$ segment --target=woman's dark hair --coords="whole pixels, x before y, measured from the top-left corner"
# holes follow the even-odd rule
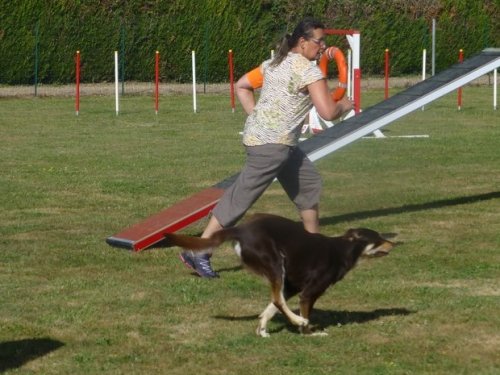
[[[272,66],[276,66],[280,64],[285,58],[290,50],[296,46],[298,42],[301,37],[308,39],[313,37],[313,31],[319,28],[324,29],[325,27],[323,23],[311,17],[306,17],[296,26],[292,34],[286,34],[282,39],[277,48],[277,51],[273,60],[271,63]]]

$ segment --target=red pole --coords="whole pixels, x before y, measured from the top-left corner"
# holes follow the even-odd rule
[[[229,56],[228,54],[229,62],[229,68],[230,88],[230,95],[232,112],[234,113],[235,111],[235,107],[234,88],[234,73],[233,68],[234,70],[233,63],[233,54],[232,50],[229,50]]]
[[[353,87],[354,93],[354,106],[355,114],[359,114],[361,110],[361,71],[358,67],[356,70],[355,68],[353,73],[354,77],[354,89]]]
[[[462,104],[462,88],[461,86],[458,90],[457,100],[458,104],[458,110],[461,110]],[[459,52],[459,63],[462,63],[463,61],[463,49],[460,49]]]
[[[80,51],[76,51],[75,63],[76,65],[76,87],[75,108],[76,114],[78,117],[79,113],[80,101]]]
[[[158,114],[159,106],[159,51],[156,51],[155,58],[155,112],[156,116]]]
[[[389,95],[389,49],[386,49],[385,52],[385,99],[388,99]]]

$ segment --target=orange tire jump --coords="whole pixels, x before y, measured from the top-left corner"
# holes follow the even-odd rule
[[[347,87],[348,73],[348,69],[345,57],[343,53],[339,48],[334,46],[327,48],[320,58],[319,66],[326,79],[328,70],[328,62],[335,60],[337,66],[338,72],[338,85],[336,89],[332,91],[331,96],[333,101],[337,102],[344,97]]]

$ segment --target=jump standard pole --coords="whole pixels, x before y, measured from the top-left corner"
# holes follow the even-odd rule
[[[119,64],[118,57],[118,51],[114,51],[115,67],[115,105],[116,115],[120,114],[119,113],[119,67],[118,62]]]
[[[195,114],[197,111],[197,107],[196,88],[196,57],[195,52],[196,51],[192,50],[192,80],[193,90],[192,88],[193,96],[193,110]]]
[[[80,51],[76,51],[75,61],[76,67],[75,66],[76,76],[76,87],[75,104],[75,108],[76,116],[80,115],[79,114],[80,104]]]
[[[233,55],[233,51],[229,49],[228,56],[229,68],[230,88],[230,99],[232,111],[234,114],[235,110],[235,102],[234,81],[234,72]]]
[[[388,99],[389,95],[389,49],[385,49],[385,82],[384,99]]]
[[[457,106],[459,111],[461,110],[462,106],[462,87],[460,87],[458,88],[457,99]],[[463,61],[463,49],[460,49],[459,52],[459,63],[462,63]]]
[[[155,114],[158,115],[159,107],[159,51],[156,51],[155,58]]]

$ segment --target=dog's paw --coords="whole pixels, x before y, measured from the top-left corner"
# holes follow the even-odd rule
[[[268,333],[266,328],[266,324],[262,322],[259,322],[259,324],[257,327],[256,332],[257,336],[263,337],[265,338],[270,337],[269,333]]]
[[[271,336],[270,335],[267,331],[266,328],[262,327],[258,326],[260,327],[257,327],[256,334],[261,337],[267,338]]]
[[[299,316],[297,316],[297,319],[295,319],[294,323],[301,328],[305,327],[304,328],[309,326],[309,320]]]

